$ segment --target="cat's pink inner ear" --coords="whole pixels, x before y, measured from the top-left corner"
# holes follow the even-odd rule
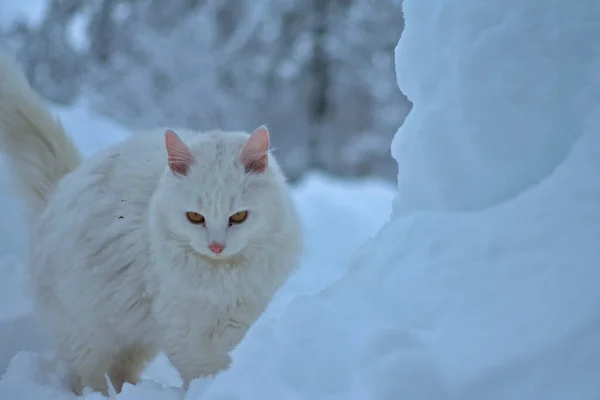
[[[179,137],[175,132],[169,129],[165,133],[165,139],[168,156],[168,164],[171,170],[174,174],[183,176],[187,175],[191,166],[194,162],[194,158],[188,147]]]
[[[248,141],[244,146],[240,154],[240,159],[244,166],[246,172],[262,173],[267,169],[268,165],[269,133],[266,126],[261,126],[254,131]]]

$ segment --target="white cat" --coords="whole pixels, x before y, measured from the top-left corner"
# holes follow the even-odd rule
[[[54,340],[57,356],[67,362],[73,372],[73,390],[80,394],[85,386],[107,394],[106,372],[118,392],[125,382],[136,383],[146,363],[163,350],[183,377],[185,387],[196,377],[213,374],[230,366],[229,352],[239,343],[252,323],[260,316],[275,292],[297,266],[302,246],[300,227],[282,172],[269,150],[268,130],[262,126],[253,133],[225,132],[197,133],[181,130],[178,135],[169,130],[136,135],[84,161],[58,121],[45,108],[10,55],[0,55],[0,145],[11,162],[15,182],[26,204],[30,233],[29,270],[34,291],[37,314]]]

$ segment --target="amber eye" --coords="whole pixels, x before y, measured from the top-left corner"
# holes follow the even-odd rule
[[[245,221],[247,217],[248,213],[247,211],[240,211],[234,214],[229,217],[229,222],[232,224],[239,224]]]
[[[205,220],[204,216],[196,212],[187,212],[186,214],[188,221],[189,221],[194,224],[201,224],[205,222]]]

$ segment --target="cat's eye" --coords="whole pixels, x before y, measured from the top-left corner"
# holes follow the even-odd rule
[[[189,222],[196,224],[201,224],[205,222],[205,219],[203,215],[196,212],[188,212],[187,211],[186,216]]]
[[[243,222],[247,219],[248,213],[247,211],[240,211],[231,215],[229,218],[229,222],[232,224],[239,224]]]

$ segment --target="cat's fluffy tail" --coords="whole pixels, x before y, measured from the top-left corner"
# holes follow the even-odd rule
[[[80,154],[72,140],[65,132],[59,119],[54,117],[44,105],[41,99],[32,89],[22,70],[8,53],[0,51],[0,148],[8,157],[17,187],[26,203],[28,215],[41,212],[53,189],[63,176],[76,168],[81,160]]]

